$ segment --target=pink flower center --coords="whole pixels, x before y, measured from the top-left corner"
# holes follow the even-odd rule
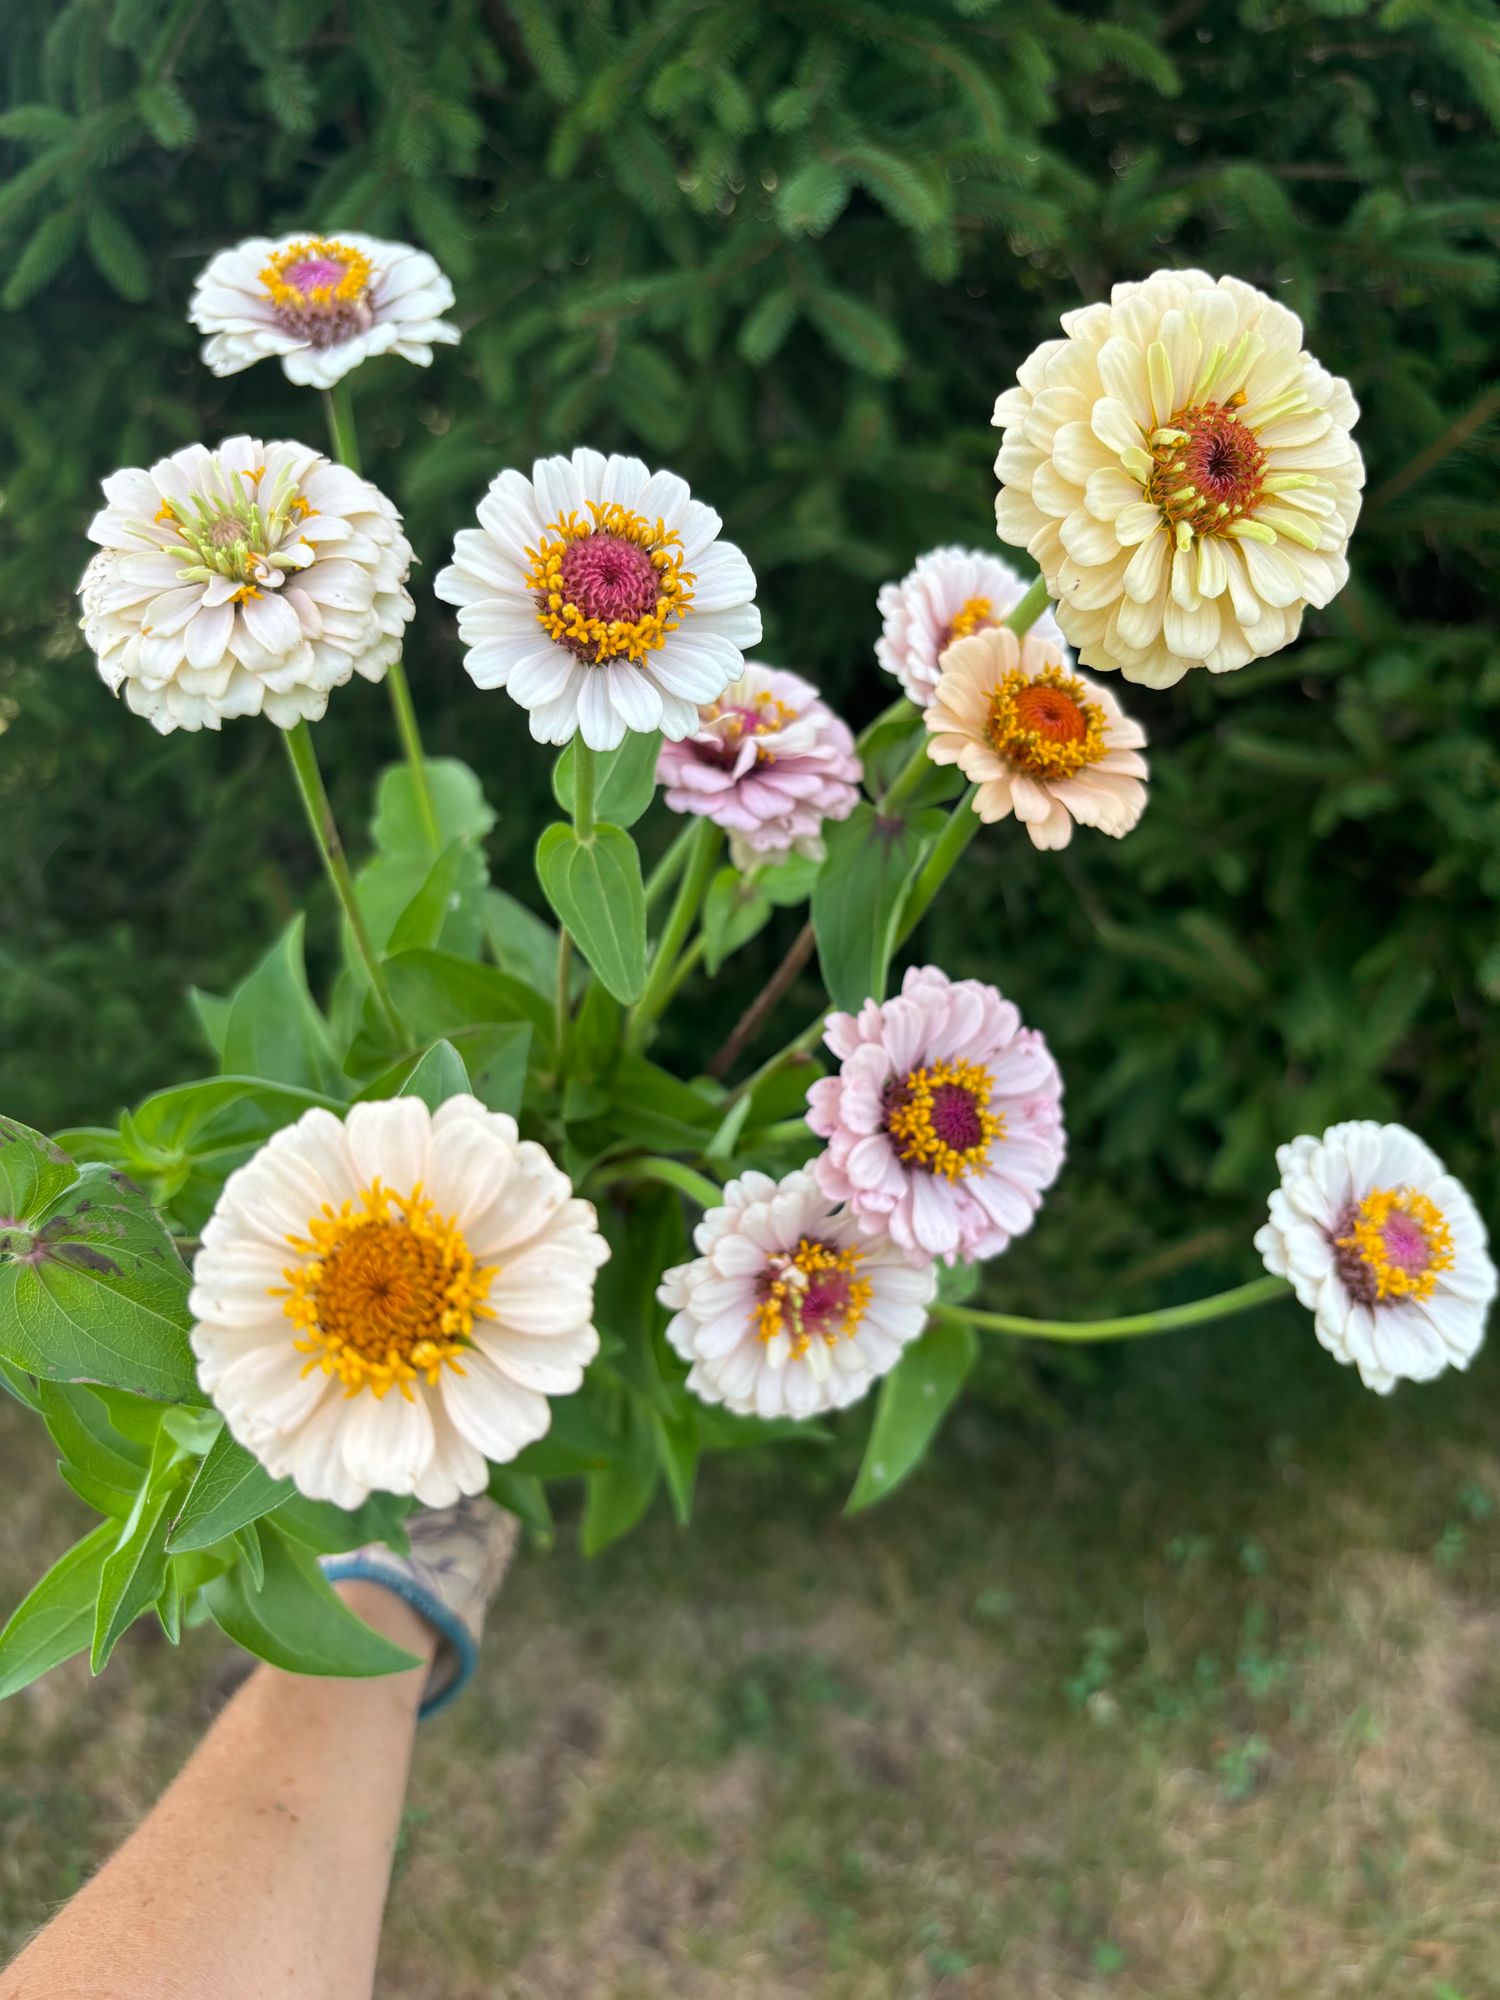
[[[984,1167],[992,1143],[1005,1135],[1003,1115],[988,1108],[995,1087],[990,1073],[983,1065],[969,1062],[944,1061],[915,1069],[886,1085],[884,1126],[901,1161],[909,1167],[924,1170],[954,1182]]]
[[[839,1250],[821,1239],[801,1237],[795,1251],[768,1253],[766,1267],[757,1281],[756,1327],[759,1338],[767,1343],[785,1334],[791,1360],[802,1359],[814,1339],[831,1345],[854,1334],[873,1293],[870,1281],[858,1276],[864,1253],[852,1248]]]
[[[1235,404],[1209,402],[1179,411],[1153,437],[1154,466],[1146,492],[1173,528],[1183,522],[1197,534],[1223,534],[1233,520],[1252,510],[1260,496],[1267,453],[1236,413]]]
[[[346,275],[342,262],[326,257],[315,256],[300,260],[284,268],[281,274],[284,281],[305,296],[318,287],[332,288],[340,284]]]
[[[1367,1306],[1391,1299],[1423,1299],[1431,1295],[1439,1273],[1453,1266],[1453,1240],[1445,1218],[1430,1198],[1410,1188],[1373,1190],[1357,1203],[1350,1203],[1341,1213],[1332,1233],[1337,1274],[1351,1296]]]
[[[932,1129],[940,1142],[957,1152],[964,1153],[980,1145],[985,1135],[979,1109],[971,1092],[959,1085],[943,1084],[933,1090],[930,1120]]]
[[[561,561],[561,580],[565,596],[585,618],[604,624],[633,623],[655,610],[659,593],[659,573],[646,549],[629,540],[603,531],[569,543]]]

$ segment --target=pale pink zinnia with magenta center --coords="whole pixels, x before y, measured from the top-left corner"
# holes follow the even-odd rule
[[[1064,1158],[1061,1076],[1040,1032],[1022,1027],[1019,1011],[992,986],[976,980],[952,981],[936,967],[909,968],[900,996],[882,1004],[868,1000],[858,1015],[833,1013],[825,1026],[825,1041],[842,1065],[837,1075],[818,1080],[809,1091],[808,1126],[829,1144],[812,1168],[825,1195],[847,1202],[867,1234],[888,1233],[914,1261],[940,1256],[950,1263],[993,1257],[1029,1227]]]
[[[883,622],[875,653],[882,668],[896,676],[909,700],[923,708],[933,699],[941,672],[941,655],[955,640],[999,626],[1024,595],[1028,582],[1008,563],[995,554],[948,546],[923,554],[906,577],[881,587],[876,604]],[[1038,616],[1031,630],[1055,643],[1070,664],[1071,659],[1050,609]]]
[[[822,822],[847,818],[857,801],[861,768],[851,732],[808,682],[786,670],[752,664],[721,696],[700,708],[700,728],[682,741],[663,743],[656,772],[670,810],[708,817],[729,832],[738,856],[765,857],[796,851],[819,856]]]

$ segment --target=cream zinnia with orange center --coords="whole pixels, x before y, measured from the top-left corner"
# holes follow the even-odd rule
[[[1365,468],[1350,433],[1359,413],[1347,383],[1327,373],[1302,346],[1302,324],[1288,309],[1237,279],[1188,270],[1115,287],[1110,300],[1063,316],[1065,338],[1042,343],[995,405],[994,421],[1004,432],[998,459],[997,527],[1002,540],[1026,546],[1044,573],[1061,628],[1088,668],[1120,668],[1128,678],[1162,688],[1198,664],[1223,673],[1281,648],[1296,636],[1306,606],[1324,607],[1347,580],[1346,546],[1358,515]]]
[[[1146,802],[1145,734],[1102,686],[1068,670],[1062,647],[1031,632],[1020,641],[1006,628],[976,633],[951,645],[942,656],[942,671],[932,702],[924,712],[932,762],[958,766],[976,787],[972,809],[987,823],[1015,814],[1039,849],[1067,846],[1075,820],[1119,838],[1138,822]]]
[[[433,1506],[485,1489],[488,1462],[506,1462],[550,1426],[550,1398],[575,1391],[599,1344],[591,1321],[594,1275],[608,1255],[590,1204],[571,1197],[571,1184],[539,1145],[518,1140],[515,1121],[461,1095],[431,1113],[415,1098],[356,1105],[344,1122],[319,1109],[282,1131],[229,1179],[204,1233],[190,1298],[200,1382],[227,1419],[230,1431],[276,1477],[290,1476],[307,1496],[355,1507],[373,1490],[408,1493]]]

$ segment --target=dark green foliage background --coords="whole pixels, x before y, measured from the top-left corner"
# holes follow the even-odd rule
[[[208,254],[250,231],[357,226],[426,244],[455,278],[465,341],[425,372],[380,362],[357,378],[367,469],[402,507],[423,561],[408,659],[432,748],[469,757],[504,813],[492,845],[496,879],[526,895],[547,775],[513,706],[466,683],[450,617],[426,584],[493,471],[584,440],[670,463],[720,509],[760,575],[769,657],[808,673],[859,723],[893,693],[873,664],[876,586],[940,541],[992,545],[991,400],[1062,311],[1161,264],[1194,262],[1265,284],[1304,315],[1315,352],[1355,384],[1371,484],[1349,589],[1293,651],[1221,682],[1122,692],[1153,736],[1153,804],[1123,845],[1084,834],[1060,860],[1004,828],[980,840],[917,944],[953,972],[995,978],[1051,1037],[1068,1079],[1073,1163],[1037,1234],[990,1277],[991,1296],[1063,1310],[1144,1301],[1213,1268],[1243,1276],[1277,1141],[1340,1116],[1398,1116],[1426,1134],[1494,1209],[1500,1001],[1500,660],[1491,601],[1500,519],[1493,460],[1500,207],[1500,24],[1489,0],[1115,0],[1115,4],[723,0],[551,5],[548,0],[2,0],[0,252],[0,1106],[37,1126],[100,1120],[144,1090],[208,1068],[182,994],[235,982],[306,893],[327,919],[280,746],[268,727],[163,741],[107,698],[71,627],[99,477],[235,428],[321,440],[322,411],[268,365],[221,384],[201,369],[183,307]],[[383,695],[360,684],[338,694],[320,738],[341,814],[356,828],[392,742]],[[796,924],[793,914],[734,965],[708,1025],[727,1025]],[[703,1058],[699,1009],[666,1045],[679,1062]],[[789,1034],[817,1003],[808,981],[778,1019]]]

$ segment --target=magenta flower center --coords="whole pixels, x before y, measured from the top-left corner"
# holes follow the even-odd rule
[[[1430,1296],[1440,1273],[1452,1267],[1454,1256],[1452,1236],[1445,1218],[1430,1198],[1411,1188],[1376,1189],[1343,1210],[1331,1232],[1337,1275],[1351,1296],[1366,1306],[1393,1299],[1422,1299]]]
[[[656,610],[660,578],[648,552],[632,541],[606,532],[592,534],[568,544],[561,561],[561,578],[564,595],[585,618],[602,624],[633,623]]]
[[[306,296],[319,287],[332,289],[344,280],[345,272],[343,263],[327,257],[310,257],[299,261],[285,268],[281,274],[285,282]]]
[[[957,1181],[984,1167],[992,1142],[1004,1136],[1004,1115],[988,1109],[995,1087],[990,1073],[982,1064],[946,1061],[917,1068],[886,1085],[884,1126],[903,1164]]]

